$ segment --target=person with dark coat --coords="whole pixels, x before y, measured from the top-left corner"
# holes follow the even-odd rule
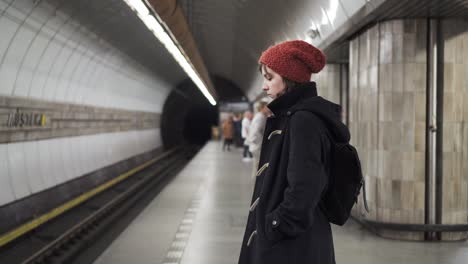
[[[341,107],[317,95],[316,83],[310,81],[311,73],[318,73],[325,65],[325,56],[320,50],[302,40],[284,42],[271,47],[261,54],[259,61],[264,81],[262,89],[274,100],[267,106],[273,114],[267,119],[262,145],[255,186],[238,264],[335,264],[334,246],[330,224],[321,206],[321,199],[327,188],[331,139],[337,142],[348,142],[350,138],[349,130],[341,121]]]
[[[222,127],[224,142],[222,149],[225,150],[225,149],[227,145],[227,151],[230,151],[230,147],[233,141],[234,133],[234,128],[233,119],[232,115],[228,115],[230,116],[223,122]]]
[[[243,146],[243,141],[241,136],[242,126],[241,121],[242,123],[242,114],[238,113],[236,114],[235,114],[233,119],[234,131],[234,136],[233,140],[236,147],[240,147]]]

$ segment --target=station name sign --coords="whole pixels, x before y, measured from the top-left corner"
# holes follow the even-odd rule
[[[5,126],[9,128],[28,127],[43,127],[47,124],[47,119],[45,114],[36,112],[21,111],[18,108],[15,112],[11,113],[8,114]]]

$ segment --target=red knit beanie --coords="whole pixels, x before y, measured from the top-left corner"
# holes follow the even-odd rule
[[[287,41],[270,47],[265,51],[264,51],[259,59],[259,62],[269,67],[283,77],[296,82],[302,83],[310,81],[311,75],[313,73],[318,73],[325,65],[326,58],[322,51],[308,43],[300,40],[295,40],[291,41]]]

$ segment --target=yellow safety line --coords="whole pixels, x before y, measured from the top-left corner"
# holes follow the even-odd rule
[[[152,164],[162,157],[167,155],[162,155],[162,156],[152,159],[111,180],[77,197],[54,209],[31,221],[26,223],[11,231],[5,234],[0,237],[0,247],[5,245],[19,237],[24,234],[36,228],[46,222],[52,219],[98,194],[116,184],[122,181]]]

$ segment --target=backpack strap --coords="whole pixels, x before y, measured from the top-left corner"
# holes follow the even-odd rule
[[[367,213],[371,212],[369,210],[369,209],[367,201],[366,188],[366,183],[365,179],[363,175],[361,175],[361,181],[363,192],[363,201],[364,207]],[[362,174],[362,169],[359,161],[359,169],[361,172]],[[356,202],[357,204],[357,201]]]
[[[363,190],[363,201],[366,212],[368,213],[370,212],[369,209],[367,201],[366,188],[365,179],[363,176],[362,180],[363,188],[362,186]]]

